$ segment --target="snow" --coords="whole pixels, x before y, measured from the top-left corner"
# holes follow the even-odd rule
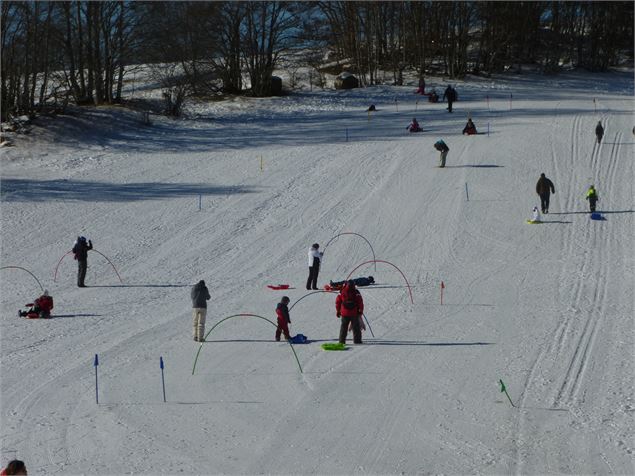
[[[36,282],[25,271],[1,270],[1,462],[23,458],[31,474],[634,474],[634,261],[633,70],[602,75],[574,72],[556,77],[511,75],[460,82],[453,114],[413,93],[415,86],[385,86],[345,91],[306,91],[286,97],[189,104],[187,120],[152,117],[152,125],[143,125],[137,114],[118,107],[79,110],[58,119],[40,118],[12,147],[1,149],[2,266],[21,266],[33,272],[56,300],[52,320],[17,319],[16,312],[41,292]],[[397,265],[413,287],[413,305],[399,271],[385,263],[363,265],[354,275],[373,275],[379,285],[361,290],[374,334],[345,352],[324,352],[319,345],[336,341],[339,328],[332,293],[309,295],[291,310],[291,332],[305,334],[312,343],[294,346],[304,373],[299,370],[288,343],[274,343],[274,327],[260,319],[243,316],[223,321],[208,337],[192,376],[197,344],[192,339],[190,286],[204,278],[211,290],[206,329],[233,314],[250,313],[273,319],[279,297],[289,295],[292,305],[305,294],[307,249],[342,232],[360,233],[371,243],[377,258]],[[355,266],[373,258],[367,243],[354,235],[342,235],[326,249],[319,283],[344,279]],[[76,264],[70,255],[59,264],[57,283],[52,280],[55,267],[78,235],[85,235],[116,266],[123,284],[103,256],[90,252],[86,289],[75,287]],[[554,182],[556,192],[541,225],[526,224],[539,200],[533,187],[542,171]],[[590,220],[584,194],[591,182],[598,188],[603,221]],[[431,145],[441,137],[450,147],[446,169],[437,169],[438,153]],[[469,112],[481,134],[460,135]],[[99,354],[99,405],[95,404],[94,354]],[[404,129],[414,115],[425,132],[411,135]],[[602,145],[595,144],[594,127],[601,119],[606,130]],[[164,360],[167,403],[163,402],[159,356]],[[293,290],[271,291],[266,284],[291,283]],[[427,77],[428,87],[442,91],[446,83]],[[500,392],[499,378],[503,380],[516,408]]]

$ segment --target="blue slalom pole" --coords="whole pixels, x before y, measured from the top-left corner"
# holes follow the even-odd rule
[[[348,128],[346,128],[346,142],[348,142]]]
[[[163,396],[164,402],[166,402],[165,388],[164,375],[164,363],[162,357],[160,357],[160,361],[161,375],[162,380]]]
[[[98,370],[97,368],[99,364],[98,357],[97,353],[96,355],[95,353],[94,363],[95,373],[95,382],[96,400],[96,404],[99,404],[98,395]]]
[[[467,201],[469,201],[468,186],[466,182],[465,184],[465,188]]]
[[[199,206],[198,210],[201,211],[202,205],[202,196],[203,195],[199,194]]]
[[[489,138],[490,132],[490,125],[488,121],[487,126],[487,135]]]

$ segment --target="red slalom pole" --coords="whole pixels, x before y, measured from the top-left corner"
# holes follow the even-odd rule
[[[440,302],[442,306],[443,304],[443,293],[445,286],[443,280],[441,283],[441,295]]]

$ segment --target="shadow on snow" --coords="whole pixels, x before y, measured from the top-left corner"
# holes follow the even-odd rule
[[[239,185],[235,186],[216,186],[204,184],[178,183],[137,183],[123,184],[69,180],[37,180],[14,178],[1,179],[0,185],[2,201],[8,202],[29,201],[33,202],[44,201],[85,201],[122,202],[140,200],[156,200],[201,195],[229,195],[245,193],[252,193],[256,191],[253,187]]]

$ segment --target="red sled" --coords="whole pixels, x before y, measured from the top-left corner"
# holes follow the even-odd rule
[[[285,290],[290,288],[290,285],[288,284],[280,284],[276,285],[267,285],[267,287],[273,290]]]
[[[324,286],[324,290],[329,291],[339,291],[341,290],[343,286],[332,286],[329,284],[325,284]]]

